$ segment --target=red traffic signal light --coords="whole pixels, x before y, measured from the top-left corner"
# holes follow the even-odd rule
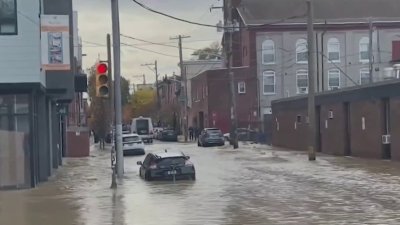
[[[107,73],[108,69],[108,68],[107,64],[103,63],[99,63],[97,66],[97,73],[102,74]]]

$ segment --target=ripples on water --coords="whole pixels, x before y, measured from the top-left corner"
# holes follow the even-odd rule
[[[234,151],[226,147],[222,149],[212,148],[198,148],[193,145],[156,144],[148,147],[148,151],[159,151],[166,147],[172,149],[181,149],[190,156],[196,167],[197,181],[159,182],[146,182],[139,178],[136,162],[144,157],[125,157],[125,179],[119,182],[118,190],[110,190],[109,152],[92,152],[92,157],[84,159],[66,159],[65,165],[50,182],[42,184],[39,188],[32,190],[0,192],[0,225],[129,225],[133,224],[148,225],[195,225],[300,224],[400,224],[398,213],[400,209],[400,191],[399,164],[385,161],[371,161],[339,157],[320,156],[315,163],[308,162],[304,153],[266,150],[249,146],[239,151]]]

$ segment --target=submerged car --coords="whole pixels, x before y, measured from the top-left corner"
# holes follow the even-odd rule
[[[198,140],[198,146],[206,147],[209,146],[215,145],[220,146],[224,146],[225,142],[225,139],[221,131],[222,130],[220,130],[216,128],[205,128],[201,133]]]
[[[123,141],[123,152],[124,156],[133,155],[144,155],[145,153],[145,148],[144,144],[142,140],[138,134],[125,134],[124,133],[122,143]]]
[[[195,168],[192,162],[188,160],[191,158],[185,155],[181,152],[174,152],[164,151],[166,152],[154,153],[149,153],[143,162],[139,161],[137,163],[140,167],[139,173],[141,177],[148,181],[159,179],[189,179],[196,180],[196,175]]]

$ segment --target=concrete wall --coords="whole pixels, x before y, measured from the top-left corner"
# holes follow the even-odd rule
[[[2,70],[0,77],[0,83],[40,83],[44,86],[46,85],[44,73],[41,72],[41,55],[40,32],[40,19],[38,15],[40,14],[40,6],[39,1],[33,1],[17,0],[17,10],[21,13],[17,13],[18,29],[17,35],[0,35],[0,67]]]
[[[373,158],[377,159],[386,158],[390,158],[394,160],[400,160],[400,111],[400,92],[398,92],[400,85],[399,81],[386,81],[360,88],[348,88],[335,92],[320,94],[316,95],[316,115],[318,135],[317,142],[320,143],[318,150],[322,151],[323,153],[335,155],[349,155],[358,157]],[[305,150],[307,145],[307,124],[303,126],[295,122],[298,116],[307,116],[307,98],[303,97],[295,97],[272,102],[273,112],[273,117],[275,121],[273,128],[273,137],[272,141],[273,145],[292,149]],[[387,145],[382,143],[382,135],[391,134],[391,144]]]

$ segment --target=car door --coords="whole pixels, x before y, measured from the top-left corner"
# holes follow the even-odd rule
[[[204,138],[205,130],[202,130],[200,134],[200,138],[199,139],[202,145],[203,145],[204,141]]]
[[[145,173],[150,164],[151,158],[152,157],[151,154],[148,154],[143,162],[142,166],[140,168],[140,174],[143,178],[145,175]]]

